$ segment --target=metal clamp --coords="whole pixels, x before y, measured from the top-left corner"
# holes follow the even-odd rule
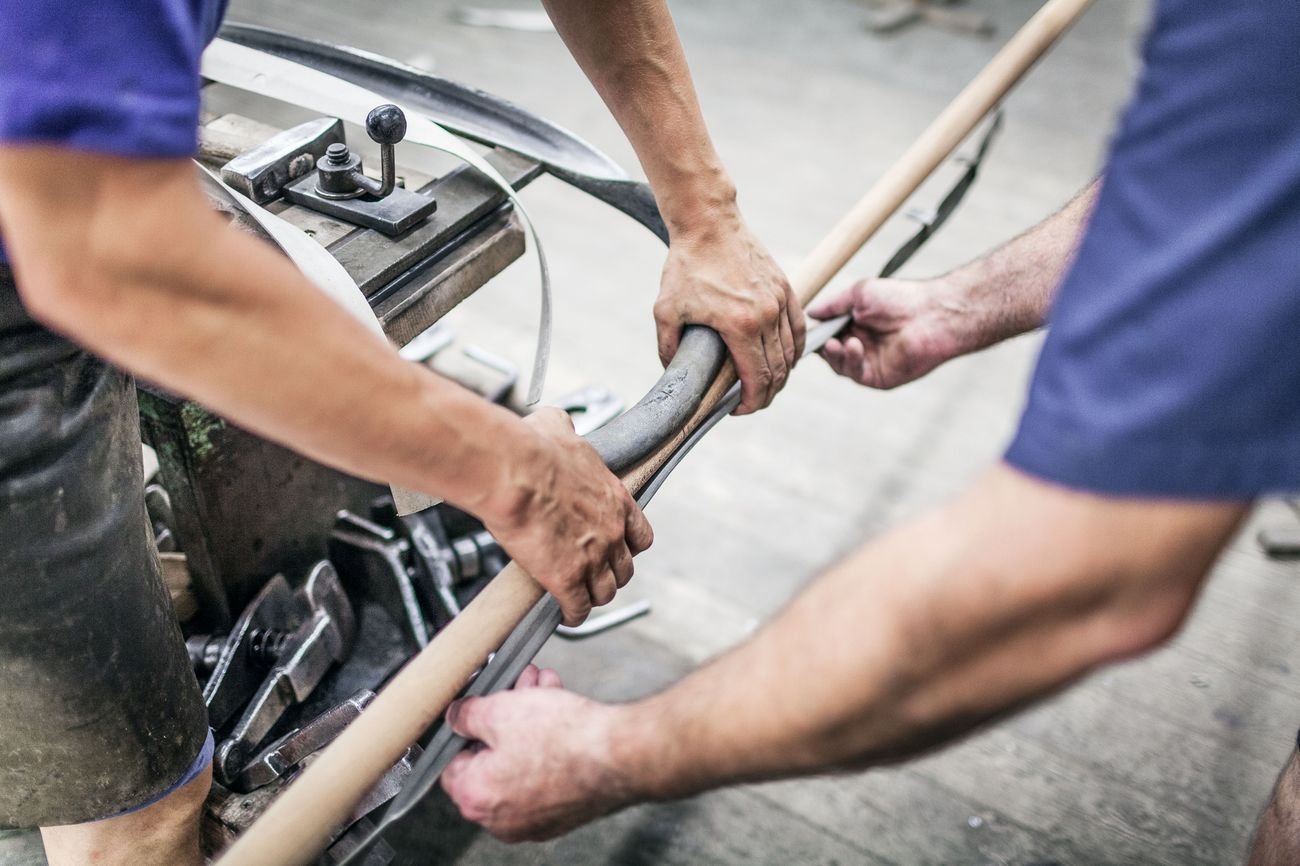
[[[350,652],[355,635],[355,622],[352,607],[332,565],[324,560],[315,566],[301,589],[291,593],[283,576],[274,577],[243,617],[222,652],[205,694],[214,727],[225,723],[221,716],[231,714],[231,701],[237,698],[235,683],[246,683],[255,677],[258,655],[270,652],[276,660],[260,683],[227,738],[219,744],[214,760],[214,773],[223,784],[232,784],[255,749],[290,707],[306,699],[333,665],[344,660]],[[268,628],[255,628],[255,620],[264,620]]]
[[[232,781],[230,787],[237,792],[246,793],[288,776],[309,756],[323,748],[339,736],[346,727],[360,715],[362,710],[375,698],[375,692],[364,690],[348,700],[325,711],[308,723],[285,734],[270,744],[244,767]]]
[[[405,190],[397,185],[395,162],[395,145],[404,138],[407,126],[405,115],[396,105],[386,104],[373,109],[368,115],[366,124],[367,134],[381,147],[381,180],[377,181],[364,174],[361,159],[342,141],[330,144],[316,163],[316,170],[283,188],[284,197],[293,203],[391,235],[401,234],[434,213],[438,202],[430,196]]]

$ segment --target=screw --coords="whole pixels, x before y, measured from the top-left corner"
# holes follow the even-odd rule
[[[287,632],[271,629],[265,630],[255,629],[250,632],[249,639],[249,649],[251,658],[269,667],[274,664],[282,651],[289,636]]]
[[[326,157],[331,164],[340,165],[346,164],[350,157],[350,152],[348,147],[345,143],[338,142],[329,145],[326,152]]]

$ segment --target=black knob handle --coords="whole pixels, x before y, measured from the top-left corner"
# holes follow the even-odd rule
[[[373,141],[382,145],[394,145],[403,140],[407,130],[407,121],[403,112],[396,104],[385,104],[372,109],[367,116],[366,129],[369,136]]]

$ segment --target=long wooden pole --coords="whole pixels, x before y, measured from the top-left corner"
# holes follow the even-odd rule
[[[543,594],[542,587],[512,562],[393,679],[361,716],[348,727],[218,861],[218,866],[305,866],[327,847],[331,834],[412,743],[434,724],[491,652],[501,644]],[[790,277],[799,299],[806,305],[926,179],[1085,10],[1093,0],[1048,0],[858,203],[843,218]],[[737,379],[729,360],[712,384],[701,406],[682,429],[621,478],[630,491],[638,490],[698,426]]]

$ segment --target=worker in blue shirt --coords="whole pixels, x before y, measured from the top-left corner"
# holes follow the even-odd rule
[[[865,280],[809,311],[819,319],[852,312],[852,325],[822,353],[834,370],[872,388],[895,388],[956,357],[1051,322],[1019,428],[1005,456],[952,501],[875,539],[827,571],[751,639],[660,693],[633,703],[608,707],[553,687],[462,700],[448,712],[454,729],[483,745],[454,759],[442,784],[465,814],[505,839],[545,838],[638,801],[683,797],[719,786],[896,762],[938,746],[1060,690],[1098,667],[1159,647],[1183,624],[1214,561],[1259,496],[1300,492],[1300,5],[1288,0],[1244,4],[1157,0],[1137,90],[1115,136],[1102,179],[1049,220],[1000,249],[944,277],[924,282]],[[1251,866],[1300,864],[1300,764],[1293,753],[1258,829]],[[531,670],[524,685],[558,685],[552,673]]]
[[[521,419],[412,364],[332,303],[276,252],[228,226],[207,204],[192,164],[199,118],[199,58],[224,13],[225,0],[0,0],[0,583],[0,826],[40,826],[50,864],[193,866],[200,862],[196,816],[209,788],[212,745],[205,710],[162,582],[143,507],[139,437],[132,374],[198,401],[243,427],[355,475],[435,494],[480,517],[509,553],[557,597],[569,622],[578,622],[632,577],[632,557],[651,543],[651,529],[625,489],[557,409]],[[785,277],[743,222],[733,186],[710,142],[692,89],[664,71],[685,69],[678,43],[610,45],[601,41],[613,15],[571,0],[548,4],[627,131],[650,180],[672,238],[655,313],[660,356],[671,359],[684,324],[709,324],[726,340],[744,387],[742,411],[756,411],[771,402],[802,349],[804,317]],[[659,20],[657,3],[620,6],[616,25],[624,34],[649,33]]]

